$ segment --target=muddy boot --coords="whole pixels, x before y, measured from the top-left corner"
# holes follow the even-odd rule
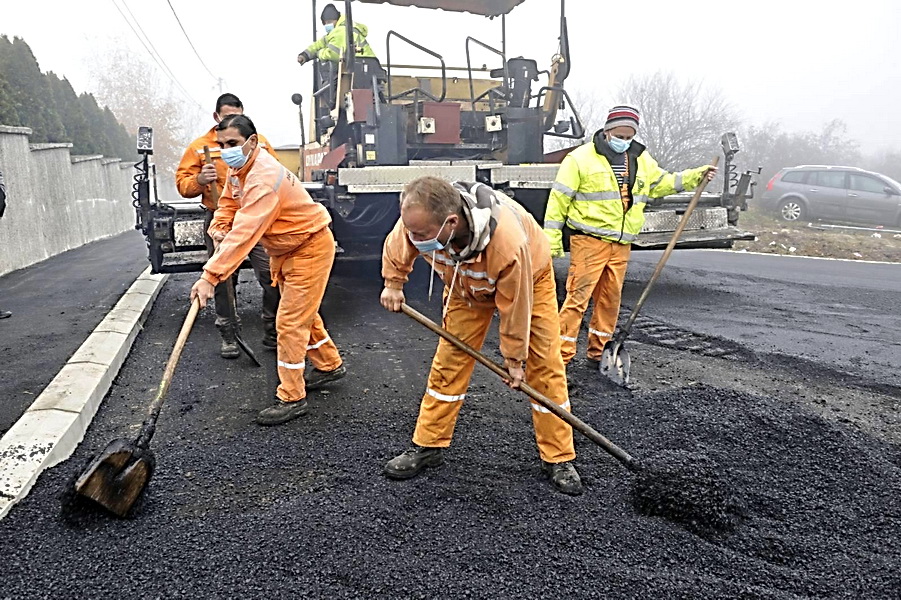
[[[222,339],[220,350],[220,356],[225,359],[237,359],[240,355],[240,350],[237,344],[236,335],[236,330],[235,326],[222,319],[217,318],[216,325]]]
[[[223,336],[220,348],[220,357],[226,359],[237,359],[240,355],[240,350],[233,335],[230,337]]]
[[[256,422],[261,425],[268,426],[272,426],[282,424],[306,414],[308,407],[308,402],[305,399],[293,402],[285,402],[280,400],[276,400],[275,404],[261,411],[256,418]]]
[[[315,390],[330,382],[336,381],[346,376],[346,369],[343,364],[332,371],[322,371],[318,369],[313,369],[309,375],[305,377],[305,385],[307,390]]]
[[[544,471],[548,476],[557,490],[565,494],[574,496],[583,494],[583,489],[580,477],[574,466],[572,461],[560,463],[549,463],[542,461],[542,466]]]
[[[436,467],[443,464],[443,449],[436,447],[424,447],[413,445],[412,447],[388,462],[385,466],[384,471],[385,475],[393,479],[407,479],[417,476],[424,468]]]
[[[277,334],[274,320],[265,320],[264,318],[263,323],[264,333],[262,341],[262,344],[265,348],[274,350],[277,349]]]

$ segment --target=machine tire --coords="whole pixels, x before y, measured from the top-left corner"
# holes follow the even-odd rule
[[[780,220],[794,223],[805,219],[807,215],[807,210],[806,206],[802,200],[796,197],[791,197],[782,201],[779,205],[778,212]]]

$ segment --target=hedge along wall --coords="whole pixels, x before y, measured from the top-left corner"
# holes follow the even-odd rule
[[[29,144],[30,128],[0,126],[0,170],[3,174],[7,190],[7,209],[0,221],[0,275],[34,264],[55,255],[96,240],[116,235],[133,228],[135,217],[131,202],[132,164],[123,165],[120,160],[95,156],[71,156],[71,144]]]

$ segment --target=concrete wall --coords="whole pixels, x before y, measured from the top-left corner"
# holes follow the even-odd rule
[[[0,125],[0,166],[7,188],[7,210],[0,222],[0,275],[22,268],[92,241],[119,234],[133,227],[135,218],[131,202],[132,165],[100,156],[70,156],[71,144],[29,144],[30,129]]]

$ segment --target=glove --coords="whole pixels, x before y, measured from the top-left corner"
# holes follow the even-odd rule
[[[297,58],[298,64],[302,65],[309,60],[306,54],[304,53],[300,53]]]

